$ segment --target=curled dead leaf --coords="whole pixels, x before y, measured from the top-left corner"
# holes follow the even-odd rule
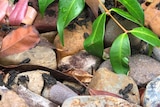
[[[76,78],[81,82],[85,83],[89,83],[91,80],[93,76],[87,72],[77,69],[75,70],[71,70],[67,72],[67,74]]]
[[[40,40],[38,31],[32,26],[24,26],[19,28],[15,30],[14,30],[8,34],[4,39],[3,37],[1,49],[0,52],[0,57],[2,57],[18,53],[22,52],[34,47]]]

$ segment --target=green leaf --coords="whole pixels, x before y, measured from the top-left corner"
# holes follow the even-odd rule
[[[113,11],[125,18],[141,26],[143,26],[139,21],[127,12],[121,9],[117,8],[113,8],[109,10],[112,11]]]
[[[160,46],[160,40],[157,35],[150,30],[144,27],[137,27],[139,28],[135,28],[130,31],[129,32],[136,37],[144,41],[153,46]]]
[[[129,13],[135,18],[143,25],[144,25],[144,14],[143,10],[140,5],[138,1],[136,0],[117,0],[122,4],[124,5],[122,6],[125,6]]]
[[[112,67],[114,71],[115,72],[119,74],[126,74],[127,76],[129,69],[129,67],[128,62],[129,64],[128,57],[129,57],[131,53],[130,48],[130,44],[128,36],[126,33],[122,33],[124,34],[120,34],[114,41],[111,47],[110,52],[110,60]]]
[[[96,20],[94,21],[92,29],[92,33],[84,42],[84,47],[86,51],[94,55],[102,58],[103,54],[104,47],[103,42],[104,38],[105,28],[106,15],[107,14],[103,13],[99,16],[98,16]]]
[[[57,24],[57,28],[60,38],[62,45],[64,45],[63,34],[64,29],[67,25],[68,26],[69,23],[80,14],[83,9],[85,5],[85,1],[83,0],[59,0],[59,8],[58,17]]]
[[[46,9],[49,5],[50,4],[56,0],[38,0],[39,8],[39,10],[43,17],[45,12]]]

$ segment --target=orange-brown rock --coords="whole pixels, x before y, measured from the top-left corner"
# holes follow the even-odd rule
[[[70,30],[66,29],[64,31],[64,45],[63,47],[60,41],[59,36],[59,35],[56,36],[54,42],[54,46],[55,44],[56,48],[60,49],[60,51],[57,51],[57,58],[60,59],[66,56],[75,54],[75,53],[79,52],[79,51],[84,49],[83,45],[84,39],[85,41],[84,34],[85,33],[91,34],[92,24],[91,22],[87,22],[86,25],[78,26],[80,25],[74,24],[76,25],[75,29]]]
[[[146,26],[151,28],[154,33],[156,33],[160,38],[160,25],[157,23],[160,23],[160,16],[159,18],[160,14],[160,11],[159,6],[160,0],[154,0],[150,1],[150,2],[146,0],[146,2],[145,2],[141,5],[144,10],[145,20],[145,24]],[[147,3],[148,2],[150,3]],[[150,5],[147,5],[148,4]]]

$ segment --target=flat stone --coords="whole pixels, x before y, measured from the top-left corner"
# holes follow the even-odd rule
[[[55,47],[58,49],[59,49],[61,50],[57,51],[57,56],[58,60],[59,60],[66,56],[75,54],[75,53],[79,52],[79,51],[84,49],[83,45],[84,39],[85,41],[84,34],[85,33],[86,33],[90,34],[92,30],[92,25],[91,21],[90,21],[86,23],[87,25],[88,26],[82,25],[84,26],[80,26],[76,24],[74,25],[76,25],[75,29],[72,30],[64,29],[64,45],[63,47],[60,41],[59,35],[56,36],[54,42]]]
[[[154,79],[147,84],[146,89],[144,93],[143,102],[143,106],[146,107],[159,107],[160,105],[160,76],[158,76],[158,77]]]
[[[139,55],[135,55],[131,57],[130,56],[129,63],[130,69],[129,76],[131,76],[139,86],[145,85],[150,81],[155,78],[159,75],[160,75],[160,62],[159,62],[152,58],[148,56],[144,55],[143,55],[137,54]]]
[[[66,100],[65,101],[62,105],[62,107],[82,107],[80,106],[87,107],[142,107],[139,105],[135,105],[137,104],[130,103],[127,101],[116,97],[108,96],[75,96],[77,97],[73,97],[69,98]]]
[[[138,88],[136,84],[132,78],[126,75],[120,74],[116,74],[106,68],[99,68],[94,75],[91,82],[90,81],[89,88],[99,90],[105,91],[118,95],[131,102],[138,104],[140,103],[139,93]],[[122,94],[120,91],[120,90],[124,90],[129,84],[132,84],[132,88],[126,93]],[[127,96],[126,98],[124,97]]]
[[[63,71],[73,69],[79,69],[87,72],[91,74],[92,70],[98,69],[97,68],[101,62],[101,59],[86,52],[86,51],[83,50],[81,51],[76,54],[71,56],[67,56],[63,58],[59,61],[58,66],[59,70]]]
[[[36,47],[26,51],[16,54],[1,58],[0,59],[0,64],[5,65],[12,65],[16,64],[15,65],[19,64],[26,59],[28,59],[29,57],[30,61],[28,64],[37,65],[38,65],[46,67],[53,69],[56,69],[57,65],[56,59],[56,55],[54,51],[53,50],[53,49],[45,47],[40,46],[36,46]]]

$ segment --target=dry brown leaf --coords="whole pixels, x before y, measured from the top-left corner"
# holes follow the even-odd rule
[[[0,57],[2,57],[14,54],[19,53],[34,47],[40,40],[38,31],[32,26],[24,26],[19,28],[15,30],[14,30],[10,33],[2,40],[2,44],[0,52]]]
[[[86,4],[90,7],[92,11],[96,18],[98,15],[98,10],[99,6],[98,8],[99,4],[98,0],[85,0]]]
[[[71,70],[67,72],[67,74],[77,78],[78,80],[85,83],[89,83],[91,80],[93,76],[87,72],[80,70],[76,69],[78,70]]]

